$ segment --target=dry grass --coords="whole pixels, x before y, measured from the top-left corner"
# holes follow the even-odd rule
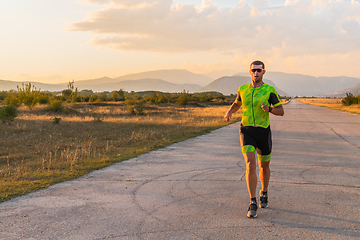
[[[347,106],[342,105],[341,100],[342,102],[342,98],[298,98],[296,99],[304,103],[314,105],[328,108],[337,110],[351,113],[360,114],[360,104],[358,104]]]
[[[203,134],[228,124],[224,122],[223,117],[229,106],[197,107],[179,107],[175,105],[163,105],[159,106],[146,104],[145,115],[139,116],[133,116],[126,111],[126,107],[121,103],[113,103],[100,105],[80,104],[68,107],[74,109],[67,115],[50,113],[40,106],[32,110],[20,108],[18,116],[12,124],[0,124],[1,133],[0,140],[0,201],[4,201],[9,199],[50,185],[58,182],[75,178],[96,169],[102,168],[111,164],[134,157],[140,154],[166,146],[170,144]],[[241,113],[237,113],[232,122],[240,120]],[[60,124],[54,124],[54,118],[61,118]]]
[[[282,104],[283,105],[284,105],[290,102],[291,98],[287,98],[289,99],[280,99],[280,100]]]

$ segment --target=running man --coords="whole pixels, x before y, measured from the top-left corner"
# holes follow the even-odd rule
[[[263,77],[266,71],[264,63],[260,61],[253,61],[250,66],[250,73],[252,80],[250,84],[243,85],[239,87],[236,99],[227,112],[224,117],[225,121],[229,121],[233,113],[234,113],[242,107],[243,112],[239,134],[240,138],[241,149],[246,163],[246,180],[250,198],[250,202],[247,215],[251,219],[257,217],[257,212],[256,189],[257,185],[256,162],[255,154],[257,153],[259,168],[260,168],[259,177],[261,181],[262,187],[259,193],[260,196],[259,207],[264,208],[268,207],[268,188],[270,177],[270,169],[269,167],[271,155],[272,143],[269,117],[269,113],[280,116],[284,116],[284,110],[275,88],[263,82]]]

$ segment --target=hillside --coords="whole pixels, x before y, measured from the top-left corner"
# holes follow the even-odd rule
[[[235,94],[237,94],[237,91],[240,85],[248,84],[252,81],[250,77],[242,76],[232,76],[230,77],[223,77],[218,79],[214,81],[208,85],[200,89],[200,91],[204,92],[209,91],[215,91],[220,92],[226,95]],[[279,95],[284,96],[286,96],[286,93],[284,92],[275,85],[272,81],[264,79],[264,82],[270,85],[275,87]]]
[[[345,89],[341,91],[329,93],[324,96],[342,97],[346,96],[346,93],[351,93],[356,96],[359,94],[360,94],[360,82],[356,84],[350,88]]]
[[[20,82],[16,81],[0,80],[0,90],[3,91],[16,90],[18,85],[19,86],[22,87],[22,83],[26,83],[24,84],[30,83],[38,89],[40,89],[44,91],[58,91],[67,88],[67,84],[66,83],[60,84],[50,84],[35,82]]]
[[[81,80],[75,80],[75,86],[79,90],[90,89],[95,92],[110,91],[122,89],[126,91],[148,91],[150,90],[168,92],[180,92],[184,90],[191,92],[212,91],[217,91],[227,95],[230,94],[236,94],[237,88],[241,85],[250,83],[251,79],[249,73],[238,73],[234,76],[228,77],[223,76],[213,81],[212,78],[199,74],[192,73],[186,70],[175,69],[173,70],[166,70],[150,71],[127,75],[115,78],[104,77],[95,79]],[[358,90],[357,84],[360,83],[360,79],[342,76],[338,77],[317,77],[299,74],[292,74],[277,72],[266,72],[264,78],[264,82],[274,86],[282,96],[344,96],[346,92],[353,92],[355,95]],[[32,82],[38,89],[52,91],[60,91],[67,88],[67,83],[57,84],[49,84],[37,82]],[[0,90],[7,90],[16,89],[17,85],[21,86],[22,82],[0,80]],[[213,71],[213,76],[222,73],[219,71]]]
[[[195,74],[183,69],[173,69],[171,70],[164,70],[150,71],[139,73],[127,75],[115,78],[114,80],[116,81],[131,80],[136,80],[149,78],[150,79],[161,79],[171,83],[180,84],[194,84],[194,83],[201,86],[204,86],[212,82],[214,79],[211,78],[200,74]]]
[[[292,74],[276,72],[267,72],[264,76],[265,79],[268,79],[275,83],[276,86],[291,96],[324,96],[331,92],[341,91],[341,90],[349,88],[360,82],[360,79],[347,77],[343,76],[333,77],[315,77],[306,75],[296,74]]]

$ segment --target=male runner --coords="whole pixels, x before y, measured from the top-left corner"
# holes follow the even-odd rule
[[[240,131],[239,130],[241,148],[246,164],[246,180],[250,198],[250,202],[247,215],[249,217],[257,217],[256,186],[257,188],[256,161],[255,154],[257,152],[259,168],[260,168],[259,177],[261,181],[262,187],[259,194],[260,195],[259,208],[266,208],[268,205],[268,196],[267,192],[270,178],[270,170],[269,166],[271,154],[272,143],[269,116],[269,112],[275,115],[284,116],[284,110],[275,88],[263,82],[263,76],[266,72],[264,63],[260,61],[253,61],[250,66],[250,73],[252,80],[250,84],[243,85],[239,87],[236,99],[227,112],[224,117],[226,121],[230,121],[231,115],[242,107],[243,112],[242,117]]]

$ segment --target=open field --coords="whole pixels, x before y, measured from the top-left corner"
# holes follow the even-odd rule
[[[359,104],[355,104],[348,106],[346,106],[342,105],[341,100],[342,102],[342,98],[297,98],[300,102],[313,105],[329,108],[331,109],[343,111],[351,113],[360,114],[360,106]]]
[[[49,112],[47,105],[38,105],[31,110],[22,105],[18,110],[18,116],[13,123],[0,124],[0,141],[0,202],[46,187],[52,184],[76,178],[90,172],[153,150],[206,133],[241,119],[241,111],[235,114],[229,123],[224,122],[223,116],[230,106],[210,104],[225,104],[218,102],[208,104],[197,104],[181,107],[176,104],[158,104],[144,103],[144,115],[134,115],[129,112],[125,103],[121,102],[107,102],[66,104],[67,114]],[[289,99],[282,99],[283,104],[287,103]]]
[[[224,121],[223,117],[229,106],[212,106],[196,107],[192,106],[180,107],[176,104],[170,105],[166,104],[160,105],[145,104],[144,115],[132,115],[126,109],[126,105],[122,102],[88,104],[82,103],[68,106],[72,109],[68,115],[51,113],[45,110],[45,106],[38,106],[31,110],[20,106],[18,116],[13,123],[5,124],[0,124],[1,131],[0,142],[0,202],[49,186],[55,183],[76,178],[93,170],[108,166],[115,162],[119,162],[156,149],[164,147],[173,143],[204,134],[214,129],[227,125]],[[241,112],[233,116],[232,122],[240,120]]]

